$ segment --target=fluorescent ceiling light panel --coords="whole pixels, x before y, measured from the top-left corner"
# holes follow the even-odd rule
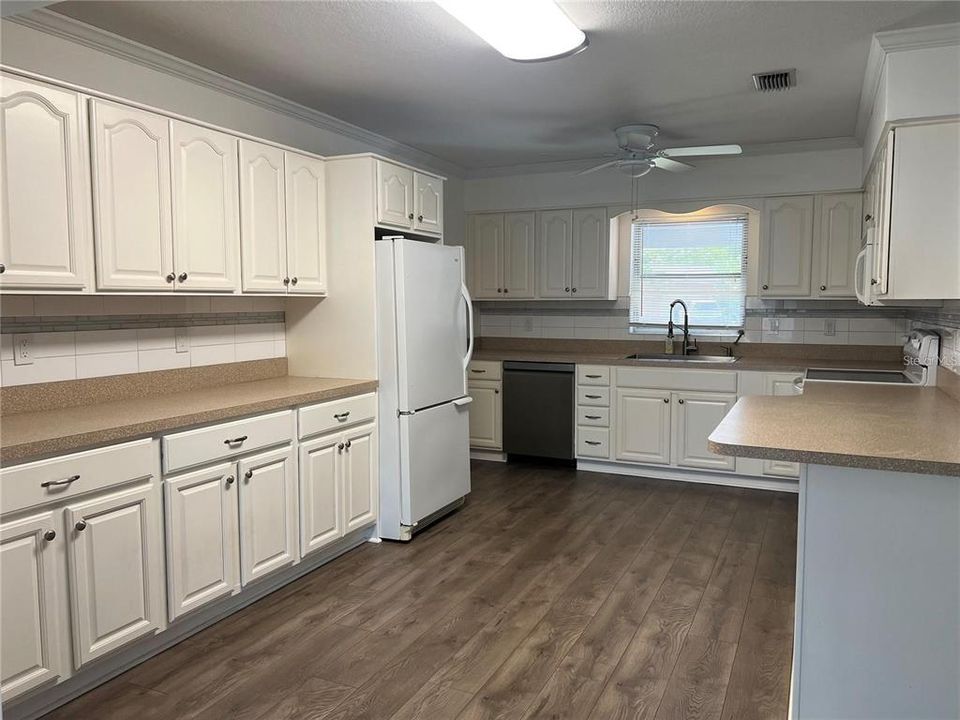
[[[506,57],[513,60],[525,62],[547,60],[574,54],[587,46],[588,40],[584,32],[575,26],[553,0],[435,0],[440,6]]]

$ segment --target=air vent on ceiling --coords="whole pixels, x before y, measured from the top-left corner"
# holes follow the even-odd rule
[[[753,80],[756,90],[760,92],[775,91],[780,91],[785,90],[796,85],[796,69],[787,69],[753,74]]]

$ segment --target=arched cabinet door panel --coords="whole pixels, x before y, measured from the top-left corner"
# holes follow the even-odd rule
[[[247,292],[285,293],[290,281],[287,269],[284,151],[278,148],[246,140],[240,140],[240,159],[242,278],[243,290]]]
[[[290,281],[288,292],[292,294],[310,294],[321,295],[327,293],[327,284],[325,216],[325,166],[322,160],[286,151],[285,158],[286,220],[287,238],[287,265]]]

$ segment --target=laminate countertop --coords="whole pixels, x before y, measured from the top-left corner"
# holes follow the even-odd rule
[[[641,361],[628,359],[623,352],[598,352],[530,350],[492,350],[478,350],[473,356],[473,360],[490,361],[511,361],[550,362],[637,367],[659,367],[703,369],[722,369],[734,371],[803,372],[809,368],[869,369],[882,370],[902,370],[903,364],[899,361],[884,361],[852,359],[745,356],[737,358],[735,362],[723,362],[719,363],[645,360]]]
[[[109,402],[33,412],[17,413],[0,417],[0,462],[7,465],[46,456],[75,451],[106,444],[142,438],[201,424],[234,419],[249,415],[342,398],[374,391],[377,387],[376,380],[321,378],[285,376],[173,393],[151,395]]]
[[[802,395],[785,397],[753,396],[741,398],[709,437],[708,444],[713,452],[724,455],[925,474],[960,476],[960,403],[941,390],[914,386],[807,382]]]

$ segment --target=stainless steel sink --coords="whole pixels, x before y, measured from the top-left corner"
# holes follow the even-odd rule
[[[682,364],[712,363],[725,364],[736,362],[739,358],[726,356],[708,355],[681,355],[661,353],[650,353],[648,354],[633,354],[626,357],[625,359],[641,362],[668,362]]]

